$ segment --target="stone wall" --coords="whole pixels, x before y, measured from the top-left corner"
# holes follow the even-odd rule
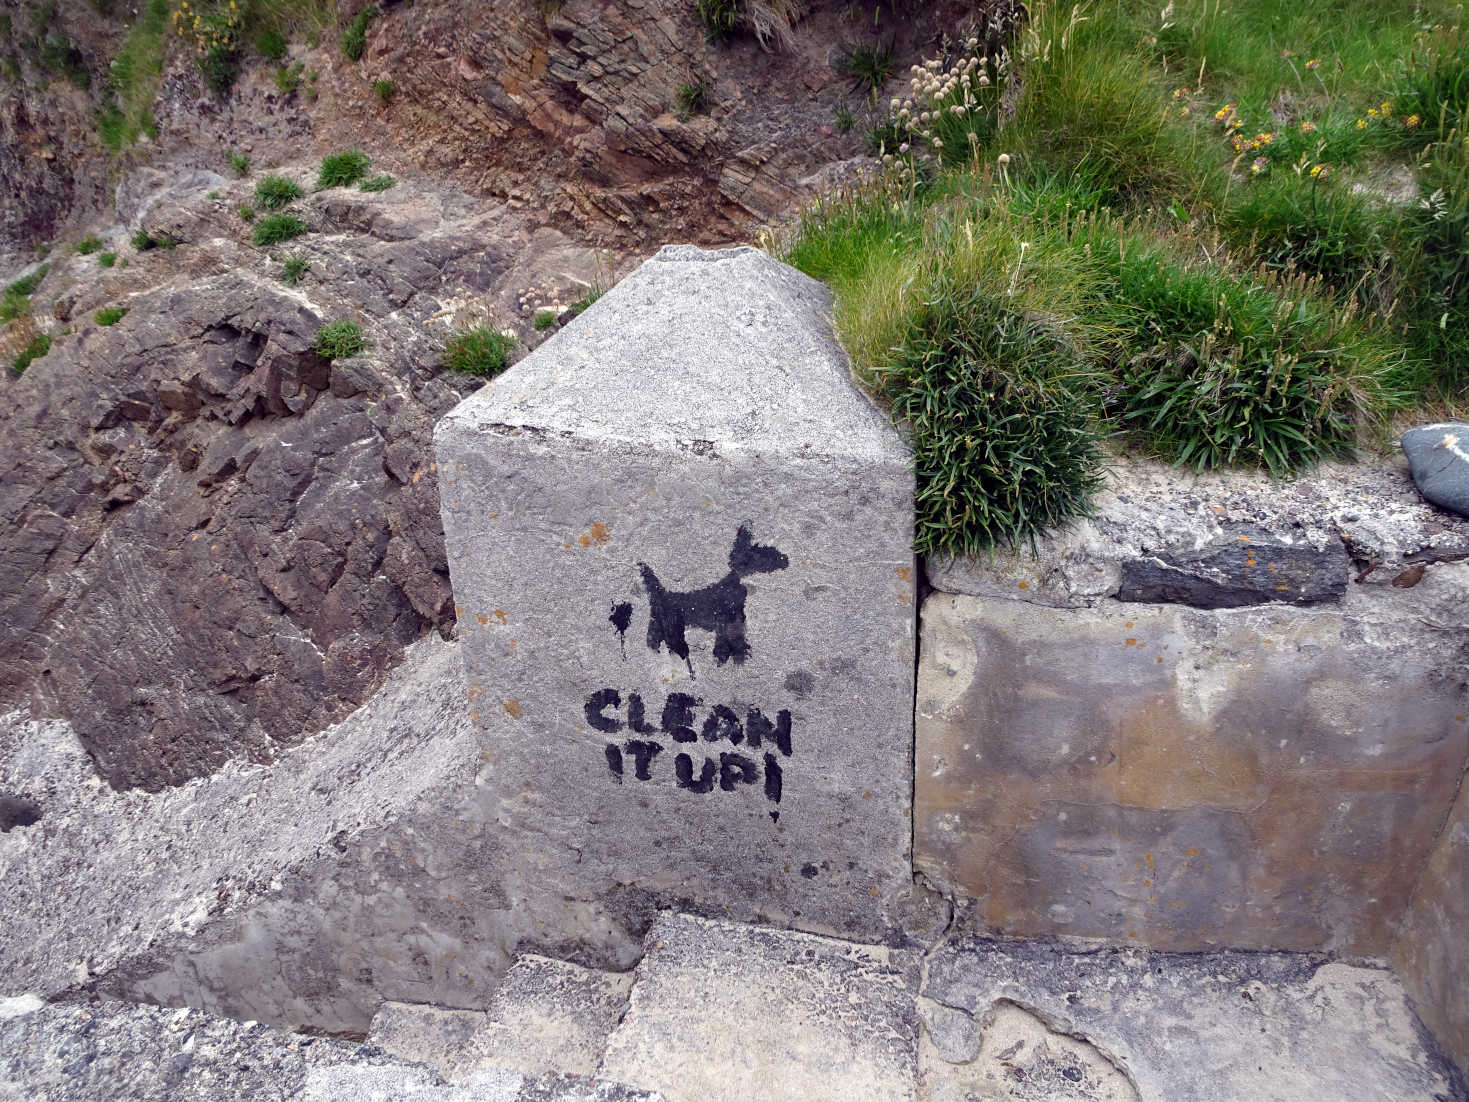
[[[1428,860],[1409,907],[1392,957],[1404,983],[1413,996],[1419,1014],[1462,1069],[1469,1066],[1469,956],[1464,949],[1469,943],[1469,793],[1463,788]]]
[[[1199,478],[1165,468],[1119,462],[1096,519],[1043,543],[1034,555],[929,564],[934,591],[923,604],[916,725],[915,866],[941,889],[968,904],[968,921],[979,930],[1017,936],[1075,935],[1181,951],[1228,946],[1386,955],[1394,944],[1406,904],[1454,799],[1469,745],[1463,602],[1469,591],[1469,525],[1421,504],[1401,465],[1364,463],[1281,486],[1247,474]]]

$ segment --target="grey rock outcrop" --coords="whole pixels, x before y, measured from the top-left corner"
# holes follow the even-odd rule
[[[280,747],[337,721],[368,698],[410,642],[454,623],[430,444],[434,421],[477,383],[441,370],[441,346],[459,319],[500,313],[499,300],[554,241],[518,237],[505,212],[441,189],[401,187],[378,195],[328,190],[297,206],[314,231],[291,243],[311,266],[300,288],[280,282],[280,252],[255,249],[233,206],[249,199],[250,182],[225,185],[207,173],[172,179],[147,169],[133,177],[137,226],[181,241],[177,248],[132,252],[120,226],[112,234],[129,266],[99,269],[94,257],[60,256],[32,301],[71,320],[70,334],[52,320],[53,348],[20,378],[0,383],[0,653],[0,703],[69,720],[110,784],[154,789],[209,773],[235,757],[265,761]],[[319,326],[343,318],[358,318],[373,346],[362,356],[330,363],[313,349]],[[93,312],[113,304],[128,310],[115,326],[94,325]]]
[[[1462,516],[1469,517],[1469,424],[1460,422],[1432,424],[1411,429],[1402,436],[1400,444],[1411,466],[1414,482],[1426,500]]]

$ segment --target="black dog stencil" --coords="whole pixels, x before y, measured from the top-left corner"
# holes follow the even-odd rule
[[[746,625],[745,608],[748,590],[741,580],[749,575],[784,570],[790,565],[787,556],[776,548],[754,543],[748,526],[740,525],[728,560],[730,572],[715,583],[697,590],[675,591],[666,588],[646,563],[638,563],[650,602],[650,615],[647,638],[647,647],[656,652],[666,645],[669,652],[683,658],[693,673],[686,633],[690,627],[714,632],[714,657],[720,666],[730,659],[739,665],[752,653],[745,634]],[[614,625],[624,630],[631,610],[623,613],[621,625],[617,623],[619,607],[613,614]]]

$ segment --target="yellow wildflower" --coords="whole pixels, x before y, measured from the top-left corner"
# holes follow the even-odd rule
[[[1314,58],[1309,60],[1308,61],[1305,67],[1309,70],[1313,70],[1319,67],[1321,63],[1321,58]]]
[[[1233,113],[1235,104],[1226,104],[1217,111],[1214,116],[1217,121],[1223,121]]]
[[[1404,126],[1409,129],[1415,129],[1421,122],[1420,115],[1413,114],[1404,119]]]
[[[1367,123],[1366,119],[1360,118],[1356,122],[1356,129],[1361,130],[1366,129]]]
[[[1302,123],[1300,128],[1302,133],[1307,134],[1314,133],[1316,129],[1315,125],[1310,120],[1302,121]]]

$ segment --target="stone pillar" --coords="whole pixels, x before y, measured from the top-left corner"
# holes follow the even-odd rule
[[[666,247],[528,358],[451,412],[438,426],[437,449],[444,520],[470,699],[486,754],[487,809],[512,839],[503,876],[617,911],[663,905],[872,938],[892,930],[896,905],[909,888],[915,597],[910,459],[898,433],[852,382],[846,358],[832,334],[824,288],[757,250]]]

